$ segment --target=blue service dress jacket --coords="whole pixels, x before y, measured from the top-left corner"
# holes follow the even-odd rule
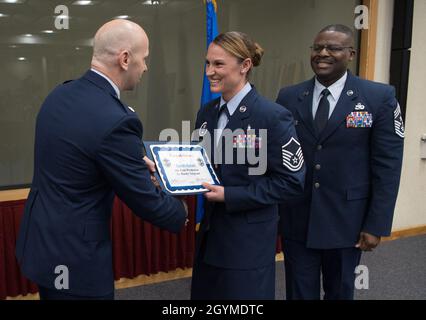
[[[150,180],[150,173],[143,160],[142,125],[136,113],[117,98],[114,90],[107,80],[92,71],[88,71],[79,79],[67,82],[55,88],[44,101],[37,118],[35,140],[35,162],[32,186],[26,205],[17,243],[16,254],[24,275],[41,286],[54,289],[58,272],[57,266],[65,266],[69,273],[69,294],[86,296],[100,296],[110,294],[114,289],[111,236],[110,232],[112,204],[115,195],[125,202],[134,213],[145,220],[173,232],[179,232],[184,225],[186,213],[180,201],[157,190]]]
[[[221,159],[215,159],[212,151],[212,161],[215,165],[216,173],[225,191],[225,203],[205,202],[205,214],[200,226],[196,254],[201,254],[203,263],[222,268],[248,270],[268,266],[275,261],[278,213],[278,204],[301,194],[304,182],[305,168],[291,113],[279,105],[264,98],[253,88],[242,100],[227,124],[225,128],[233,132],[231,152],[233,161],[227,162],[225,152],[222,153]],[[207,131],[212,138],[217,124],[219,109],[219,99],[215,99],[201,108],[197,116],[196,125],[201,140]],[[251,175],[248,170],[259,165],[249,161],[248,153],[254,150],[257,154],[264,152],[266,157],[259,161],[265,161],[265,172],[259,175]],[[242,152],[246,157],[238,164],[237,154]],[[214,138],[208,139],[212,150],[216,147]],[[267,135],[262,137],[259,129],[266,129]]]
[[[348,72],[348,76],[339,100],[324,129],[319,135],[314,126],[312,111],[312,96],[314,88],[314,79],[281,90],[276,101],[287,108],[294,116],[297,134],[300,140],[307,167],[304,195],[290,204],[282,204],[280,212],[282,224],[281,230],[285,238],[305,242],[308,248],[327,249],[352,247],[357,243],[361,230],[377,236],[388,236],[391,231],[394,209],[398,191],[402,164],[404,129],[400,108],[395,96],[394,88],[387,85],[361,79]]]

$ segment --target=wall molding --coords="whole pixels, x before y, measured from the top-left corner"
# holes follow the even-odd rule
[[[29,188],[25,188],[23,189],[18,189],[6,190],[0,191],[0,202],[13,201],[19,200],[23,200],[27,199],[30,190]]]
[[[378,12],[378,0],[363,0],[362,4],[367,6],[369,9],[369,24],[368,29],[363,29],[361,32],[361,37],[359,65],[359,76],[364,79],[370,80],[374,80],[375,72],[375,62],[376,48],[377,34]]]

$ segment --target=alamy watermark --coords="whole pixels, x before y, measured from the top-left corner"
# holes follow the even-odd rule
[[[67,266],[63,265],[59,265],[55,267],[54,273],[58,275],[55,279],[54,284],[55,288],[58,290],[68,290],[69,288],[69,270]]]
[[[355,272],[356,276],[355,277],[355,281],[354,285],[357,290],[368,290],[369,288],[369,270],[367,266],[363,265],[359,265],[355,268]]]
[[[360,30],[369,28],[369,10],[368,6],[364,5],[359,5],[355,7],[354,12],[356,16],[354,21],[354,25],[355,29]]]
[[[54,21],[54,25],[57,30],[69,29],[69,10],[67,6],[65,5],[59,5],[55,7],[54,12],[56,16]]]
[[[215,164],[245,164],[249,166],[248,171],[248,175],[263,175],[267,169],[267,156],[268,134],[267,129],[251,129],[250,126],[245,130],[241,128],[235,130],[231,130],[227,128],[223,130],[214,129],[212,135],[203,124],[199,129],[195,130],[191,133],[190,125],[190,121],[182,121],[182,135],[180,136],[177,130],[170,128],[162,130],[159,136],[159,141],[166,142],[170,144],[189,143],[187,142],[197,143],[205,149],[207,157]],[[219,144],[215,144],[219,139]],[[279,146],[280,150],[281,153],[281,146]]]

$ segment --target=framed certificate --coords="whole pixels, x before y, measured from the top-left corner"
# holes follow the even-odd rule
[[[185,195],[202,193],[208,191],[201,184],[205,182],[218,185],[220,183],[212,167],[203,147],[198,145],[184,144],[160,144],[152,143],[148,145],[153,160],[156,164],[157,168],[157,172],[160,179],[160,183],[164,190],[169,193],[175,195]]]

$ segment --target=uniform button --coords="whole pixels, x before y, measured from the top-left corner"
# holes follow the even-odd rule
[[[318,145],[317,148],[317,150],[322,150],[322,145]]]
[[[315,167],[316,170],[320,170],[321,169],[321,165],[320,164],[316,164]]]
[[[320,184],[319,183],[315,183],[314,185],[317,190],[320,186]]]

